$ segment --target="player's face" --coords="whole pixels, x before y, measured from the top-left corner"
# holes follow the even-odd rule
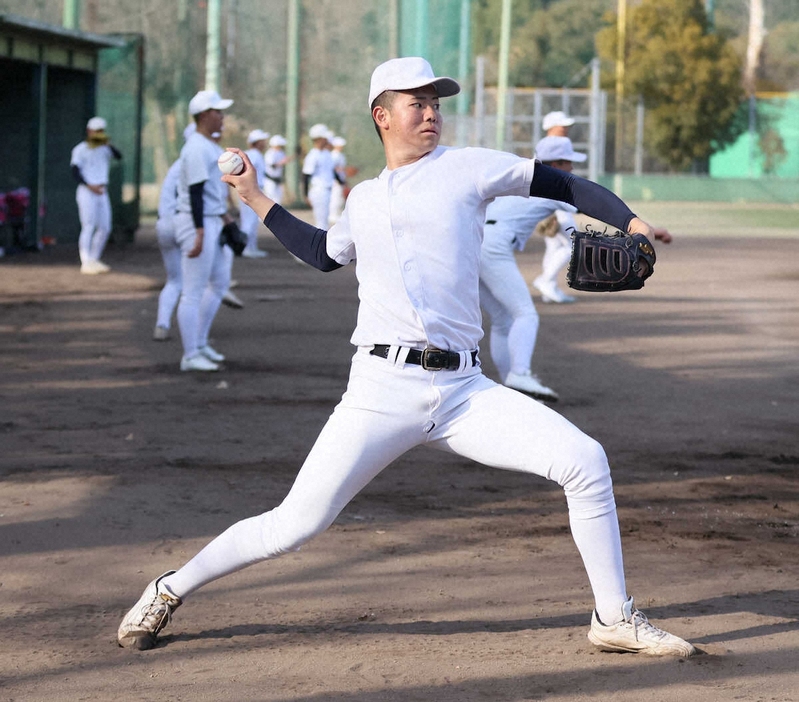
[[[571,173],[573,170],[573,165],[571,161],[565,160],[552,161],[550,165],[556,169]]]
[[[439,142],[443,120],[440,110],[440,104],[437,92],[433,86],[426,86],[410,91],[398,92],[388,112],[389,128],[386,135],[397,144],[401,144],[407,149],[417,152],[418,158],[435,149]]]
[[[202,119],[207,128],[210,133],[221,132],[223,127],[224,119],[224,113],[220,110],[214,109],[210,109],[202,113]]]

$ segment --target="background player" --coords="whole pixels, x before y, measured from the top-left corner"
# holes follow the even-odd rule
[[[606,218],[624,230],[649,233],[651,229],[607,190],[510,154],[484,149],[449,149],[439,146],[442,121],[438,98],[456,94],[460,88],[452,78],[435,77],[427,60],[414,57],[390,60],[374,69],[368,103],[386,155],[386,169],[376,178],[359,183],[351,192],[341,220],[328,233],[302,222],[261,193],[250,163],[242,176],[224,176],[286,247],[307,262],[327,272],[357,260],[360,307],[352,342],[356,347],[347,391],[323,429],[284,501],[276,508],[232,525],[178,571],[170,571],[152,581],[118,627],[119,644],[149,649],[184,598],[207,583],[252,564],[291,552],[328,527],[351,499],[392,461],[417,445],[457,453],[490,466],[535,474],[558,482],[566,492],[572,535],[584,562],[596,602],[588,637],[605,649],[687,656],[695,651],[690,644],[651,625],[626,593],[619,530],[608,463],[601,447],[558,414],[530,398],[491,381],[480,372],[477,344],[482,333],[478,294],[479,254],[486,203],[496,196],[533,194],[571,198],[586,211]]]
[[[181,248],[183,288],[177,312],[177,317],[183,345],[183,355],[180,366],[182,371],[216,371],[224,357],[207,343],[212,323],[230,283],[230,262],[233,255],[228,246],[219,246],[219,238],[223,224],[227,221],[228,195],[227,185],[219,180],[217,160],[223,150],[216,142],[213,135],[221,132],[224,120],[223,110],[233,104],[232,100],[222,98],[214,91],[205,90],[197,93],[189,103],[189,112],[196,124],[196,130],[187,140],[180,154],[181,167],[179,180],[177,213],[174,219],[176,238]]]
[[[304,158],[302,171],[304,188],[307,200],[312,208],[316,227],[323,229],[328,229],[332,185],[335,179],[335,171],[331,151],[327,148],[330,131],[325,125],[320,123],[312,126],[309,131],[309,136],[313,143],[313,147]]]
[[[264,258],[268,253],[258,248],[258,231],[261,225],[261,221],[249,206],[243,205],[240,209],[240,228],[247,236],[247,245],[242,255],[249,258]],[[250,148],[246,152],[255,170],[259,188],[263,189],[266,178],[265,171],[264,152],[266,151],[269,134],[260,129],[255,129],[249,133],[247,141]]]
[[[111,143],[106,131],[107,123],[102,117],[94,116],[88,122],[86,128],[86,139],[73,148],[70,161],[72,173],[78,184],[76,194],[76,198],[81,226],[78,245],[81,264],[81,273],[90,275],[108,272],[110,268],[100,260],[111,232],[112,222],[111,202],[107,192],[111,158],[122,159],[122,154]]]
[[[545,136],[556,136],[569,137],[569,128],[575,124],[575,119],[571,117],[562,111],[554,111],[548,113],[543,117],[542,124],[542,128],[545,132]]]
[[[283,136],[278,134],[271,137],[269,141],[269,147],[264,155],[265,169],[265,180],[263,189],[266,195],[273,201],[278,204],[282,204],[283,200],[283,191],[284,169],[291,157],[287,156],[284,150],[286,144],[286,140]]]

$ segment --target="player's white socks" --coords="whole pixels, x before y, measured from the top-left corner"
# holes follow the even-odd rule
[[[588,519],[570,518],[572,536],[582,558],[594,596],[597,614],[602,623],[608,625],[621,621],[621,606],[628,598],[625,581],[621,543],[617,514],[615,508],[610,513]]]

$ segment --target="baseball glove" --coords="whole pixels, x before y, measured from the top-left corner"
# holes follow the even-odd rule
[[[222,246],[227,245],[231,248],[236,256],[241,256],[247,244],[247,237],[239,228],[235,222],[229,222],[223,226],[219,241]]]
[[[585,291],[607,291],[634,290],[642,288],[646,279],[652,274],[656,258],[654,248],[648,239],[642,234],[625,234],[619,231],[609,234],[590,231],[573,231],[572,236],[572,250],[567,276],[568,285],[573,289]]]

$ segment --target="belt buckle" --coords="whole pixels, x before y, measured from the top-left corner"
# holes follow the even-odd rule
[[[421,359],[421,365],[424,370],[433,371],[439,371],[445,368],[445,365],[440,365],[441,361],[439,361],[439,365],[431,365],[431,358],[430,354],[438,354],[447,353],[440,349],[432,347],[428,347],[422,350]],[[446,354],[443,358],[445,364],[447,359]]]

